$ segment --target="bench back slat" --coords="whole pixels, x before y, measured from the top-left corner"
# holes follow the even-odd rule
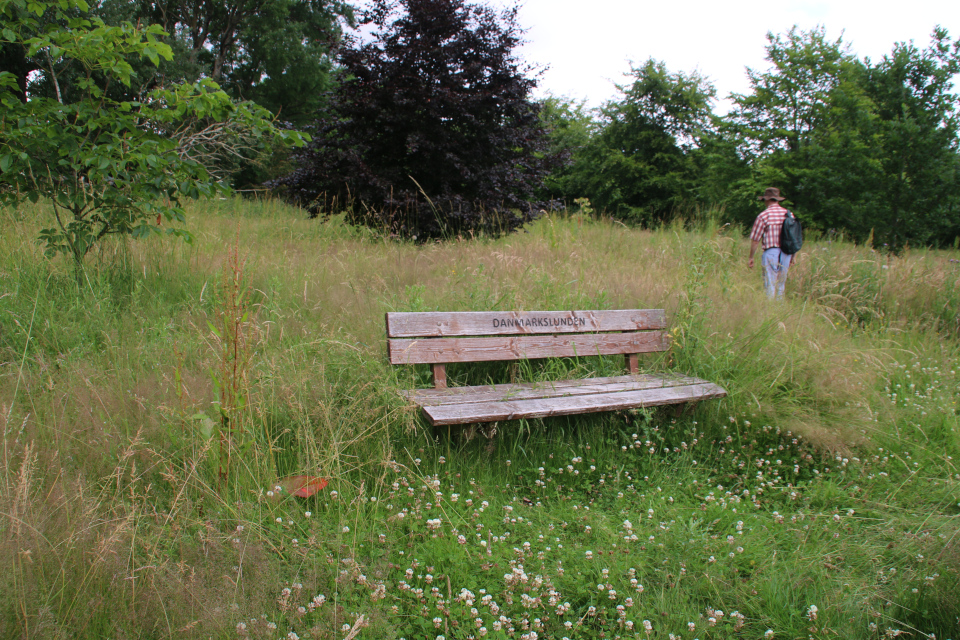
[[[542,311],[516,312],[397,312],[386,313],[387,337],[392,338],[413,338],[502,335],[520,335],[658,330],[666,328],[666,317],[663,309],[647,310]]]
[[[532,335],[462,338],[402,339],[388,339],[389,360],[393,364],[422,364],[464,362],[499,361],[556,357],[579,357],[664,351],[670,347],[668,333],[661,331],[648,331],[640,333],[603,333],[568,335]]]

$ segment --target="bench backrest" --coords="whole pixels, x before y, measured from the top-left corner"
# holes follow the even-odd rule
[[[445,386],[445,373],[441,365],[446,363],[496,361],[542,358],[625,354],[631,374],[637,371],[637,354],[667,350],[669,346],[664,310],[604,310],[598,311],[460,312],[418,312],[386,314],[389,361],[394,364],[434,364],[435,386]]]

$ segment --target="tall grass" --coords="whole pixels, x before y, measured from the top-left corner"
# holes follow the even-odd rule
[[[277,202],[233,200],[199,202],[187,215],[195,242],[114,240],[100,246],[79,286],[68,263],[45,260],[34,241],[46,211],[42,205],[0,214],[0,424],[4,438],[4,475],[0,484],[1,636],[6,637],[431,637],[559,637],[764,637],[873,638],[902,633],[956,637],[960,612],[960,525],[957,350],[960,274],[955,252],[912,251],[896,258],[844,243],[813,241],[792,265],[786,303],[765,300],[758,273],[746,269],[747,242],[710,216],[648,232],[556,212],[512,236],[415,245],[346,226],[338,216],[323,225]],[[642,363],[650,371],[676,370],[720,383],[730,395],[682,415],[649,410],[486,425],[436,438],[397,391],[430,383],[427,367],[391,367],[385,360],[383,313],[397,310],[597,309],[667,308],[674,348]],[[621,373],[620,358],[582,358],[522,364],[449,367],[454,385]],[[330,478],[330,486],[312,499],[297,499],[277,490],[277,480],[300,473]]]

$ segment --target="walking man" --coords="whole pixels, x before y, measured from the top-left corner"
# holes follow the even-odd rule
[[[748,266],[751,269],[754,265],[754,256],[758,247],[762,244],[761,264],[763,271],[764,287],[769,298],[783,299],[785,283],[792,255],[782,253],[779,246],[781,229],[789,211],[778,204],[785,199],[780,196],[779,188],[766,188],[759,200],[766,202],[766,209],[757,216],[750,235],[751,243]]]

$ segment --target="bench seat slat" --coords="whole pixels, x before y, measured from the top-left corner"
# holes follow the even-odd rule
[[[706,383],[695,377],[676,375],[659,376],[648,374],[639,374],[602,378],[594,378],[528,383],[485,385],[439,389],[419,389],[401,392],[405,397],[420,406],[435,406],[481,402],[497,402],[528,399],[558,397],[588,394],[638,390]]]
[[[558,333],[600,332],[657,330],[667,328],[665,311],[661,309],[642,310],[533,311],[471,312],[391,312],[386,314],[387,338],[443,337]]]
[[[648,389],[547,398],[538,398],[497,402],[481,402],[421,407],[430,421],[435,426],[510,420],[522,418],[535,418],[618,410],[640,407],[648,407],[697,401],[725,396],[726,392],[720,387],[711,383],[697,384]]]
[[[464,362],[499,361],[556,357],[579,357],[662,351],[669,349],[668,335],[660,330],[642,333],[613,333],[562,335],[527,335],[508,337],[408,339],[396,339],[388,340],[389,359],[392,364],[422,364]]]

